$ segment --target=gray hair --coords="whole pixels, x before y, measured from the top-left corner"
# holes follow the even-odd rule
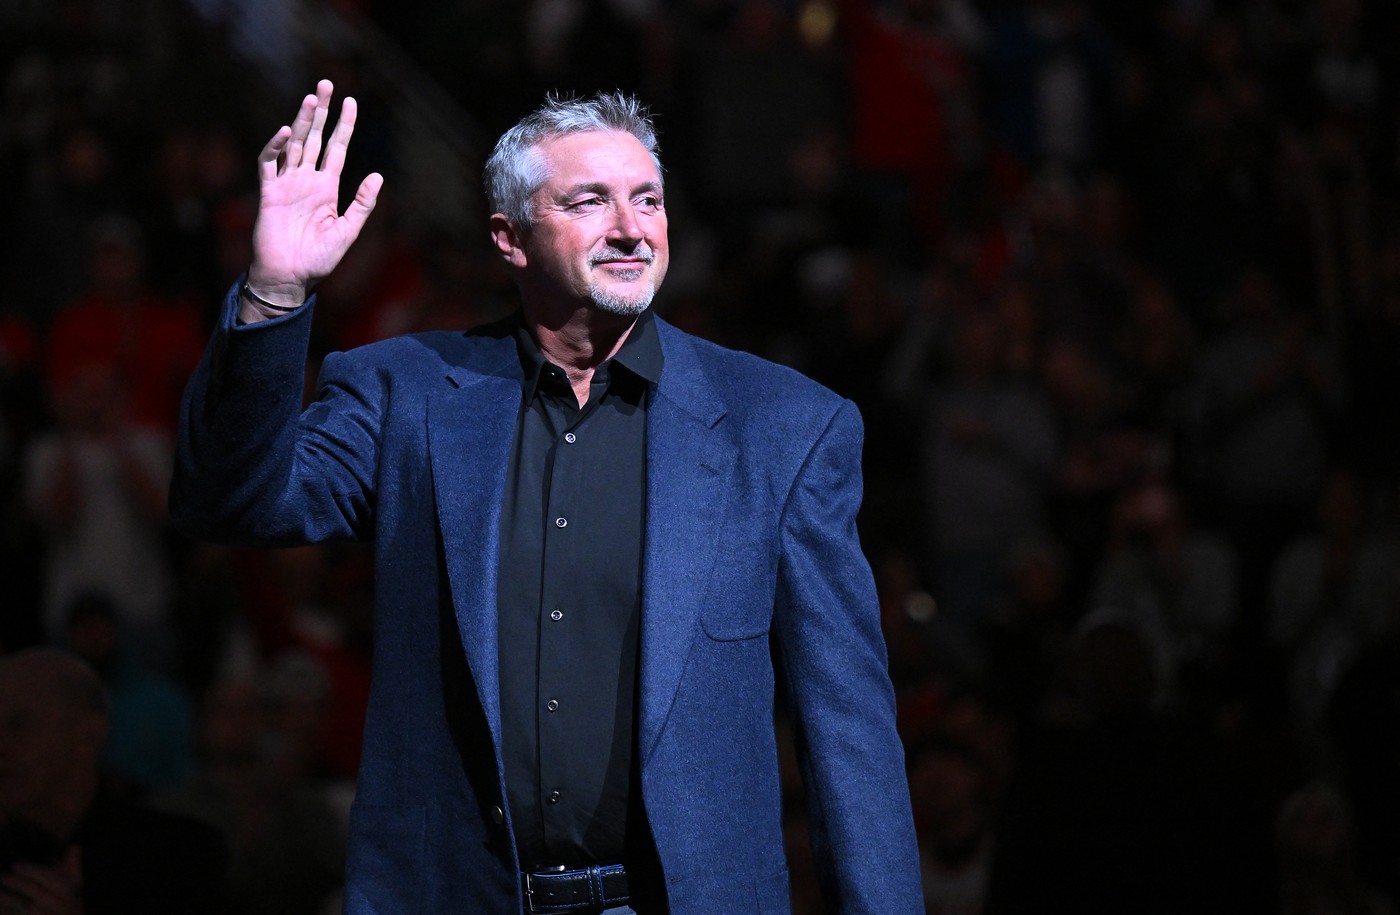
[[[617,131],[632,134],[650,154],[660,176],[662,170],[657,139],[649,111],[635,97],[617,91],[599,94],[587,99],[563,98],[550,94],[540,108],[528,115],[502,135],[485,164],[483,183],[492,212],[502,214],[519,227],[527,229],[533,220],[532,197],[548,180],[547,168],[536,147],[554,137],[577,133]]]

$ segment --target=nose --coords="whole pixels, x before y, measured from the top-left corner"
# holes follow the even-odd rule
[[[613,217],[609,228],[608,241],[613,242],[625,242],[633,244],[643,239],[643,232],[637,217],[636,209],[630,201],[623,200],[617,202],[613,209]]]

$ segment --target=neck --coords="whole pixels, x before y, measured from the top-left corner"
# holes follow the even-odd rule
[[[526,306],[526,321],[544,356],[565,371],[581,405],[587,402],[592,375],[596,367],[615,355],[627,338],[636,321],[636,316],[623,316],[611,314],[592,307],[583,307],[561,317],[537,314]]]

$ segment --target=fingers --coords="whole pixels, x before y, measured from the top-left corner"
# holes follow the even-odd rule
[[[347,148],[355,126],[357,114],[357,103],[353,98],[348,96],[343,100],[341,111],[328,143],[323,168],[334,174],[339,174],[345,160]]]
[[[297,114],[291,125],[291,133],[283,156],[283,168],[288,169],[297,168],[302,164],[304,146],[313,122],[318,101],[317,95],[307,95],[303,99]]]
[[[316,93],[305,96],[291,125],[281,127],[259,155],[259,173],[261,178],[270,179],[283,171],[305,165],[315,168],[321,153],[323,138],[333,92],[333,83],[323,79],[317,83]],[[327,145],[323,169],[338,175],[344,163],[347,149],[356,121],[357,105],[353,97],[343,99],[340,115]]]
[[[323,79],[317,83],[316,101],[309,130],[303,147],[302,161],[314,168],[320,156],[322,141],[322,135],[327,119],[333,91],[332,82]]]
[[[269,141],[260,153],[258,159],[258,171],[260,180],[270,180],[276,177],[278,169],[279,158],[284,151],[291,135],[291,127],[283,125]]]

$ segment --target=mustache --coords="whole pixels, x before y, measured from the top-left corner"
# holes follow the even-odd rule
[[[654,253],[646,243],[641,243],[629,251],[626,251],[609,246],[591,254],[589,258],[590,266],[619,261],[639,262],[649,265],[653,262]]]

